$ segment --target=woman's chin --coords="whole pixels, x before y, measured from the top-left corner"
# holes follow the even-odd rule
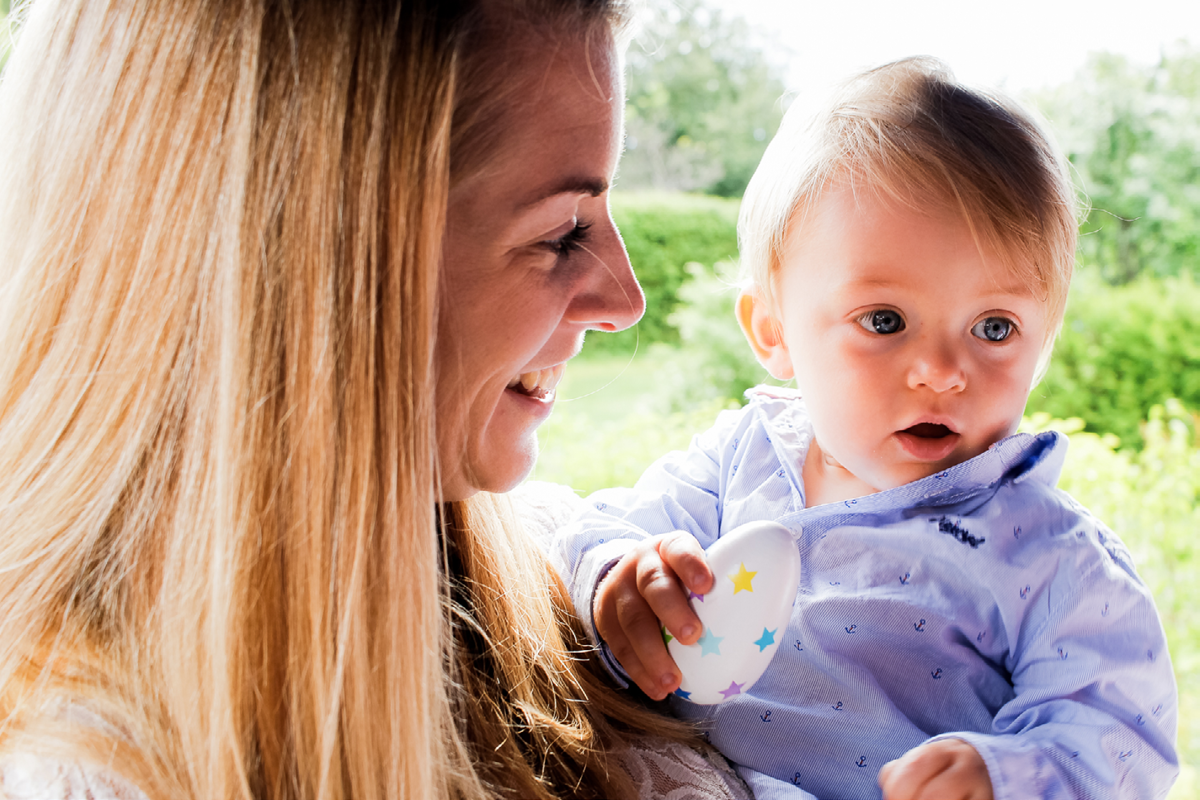
[[[453,469],[444,470],[442,478],[442,502],[465,500],[478,492],[502,493],[514,489],[533,471],[538,454],[537,424],[524,426],[519,430],[510,430],[493,424],[487,433],[465,457],[457,459]]]

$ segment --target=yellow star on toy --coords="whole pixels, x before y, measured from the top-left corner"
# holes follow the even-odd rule
[[[753,592],[752,581],[758,572],[751,572],[746,569],[744,563],[741,563],[737,574],[728,576],[734,583],[735,586],[734,595],[743,590]]]

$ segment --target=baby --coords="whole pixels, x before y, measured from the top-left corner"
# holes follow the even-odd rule
[[[745,193],[739,227],[747,284],[737,301],[737,317],[758,360],[778,379],[794,379],[797,389],[752,389],[745,409],[726,412],[684,452],[666,455],[633,488],[600,491],[555,539],[552,556],[617,677],[631,679],[652,699],[664,699],[681,684],[662,632],[695,644],[703,627],[687,601],[714,587],[702,550],[744,522],[772,519],[791,530],[803,561],[800,586],[782,644],[761,679],[744,694],[715,707],[669,698],[675,713],[696,723],[739,770],[758,798],[1149,798],[1165,796],[1178,771],[1175,749],[1176,689],[1161,623],[1121,541],[1055,485],[1068,443],[1060,433],[1015,434],[1029,393],[1045,367],[1064,312],[1076,238],[1075,199],[1061,158],[1030,117],[1010,101],[963,87],[933,59],[909,59],[866,73],[848,84],[832,109],[803,131],[789,114]]]

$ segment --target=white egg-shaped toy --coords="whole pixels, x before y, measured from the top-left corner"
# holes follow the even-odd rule
[[[664,631],[667,646],[683,677],[676,695],[694,703],[708,705],[722,703],[748,691],[766,669],[783,637],[790,618],[800,578],[800,553],[788,528],[770,521],[745,524],[719,538],[706,552],[707,562],[715,577],[713,588],[703,596],[693,595],[689,602],[703,624],[703,634],[696,644],[684,645]]]

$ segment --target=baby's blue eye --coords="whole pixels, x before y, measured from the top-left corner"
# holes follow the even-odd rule
[[[1009,320],[1002,317],[989,317],[973,325],[972,334],[977,337],[992,342],[998,342],[1006,340],[1014,330],[1014,324]]]
[[[878,309],[865,314],[857,320],[862,327],[877,334],[886,335],[897,333],[906,327],[903,319],[898,312],[890,309]]]

